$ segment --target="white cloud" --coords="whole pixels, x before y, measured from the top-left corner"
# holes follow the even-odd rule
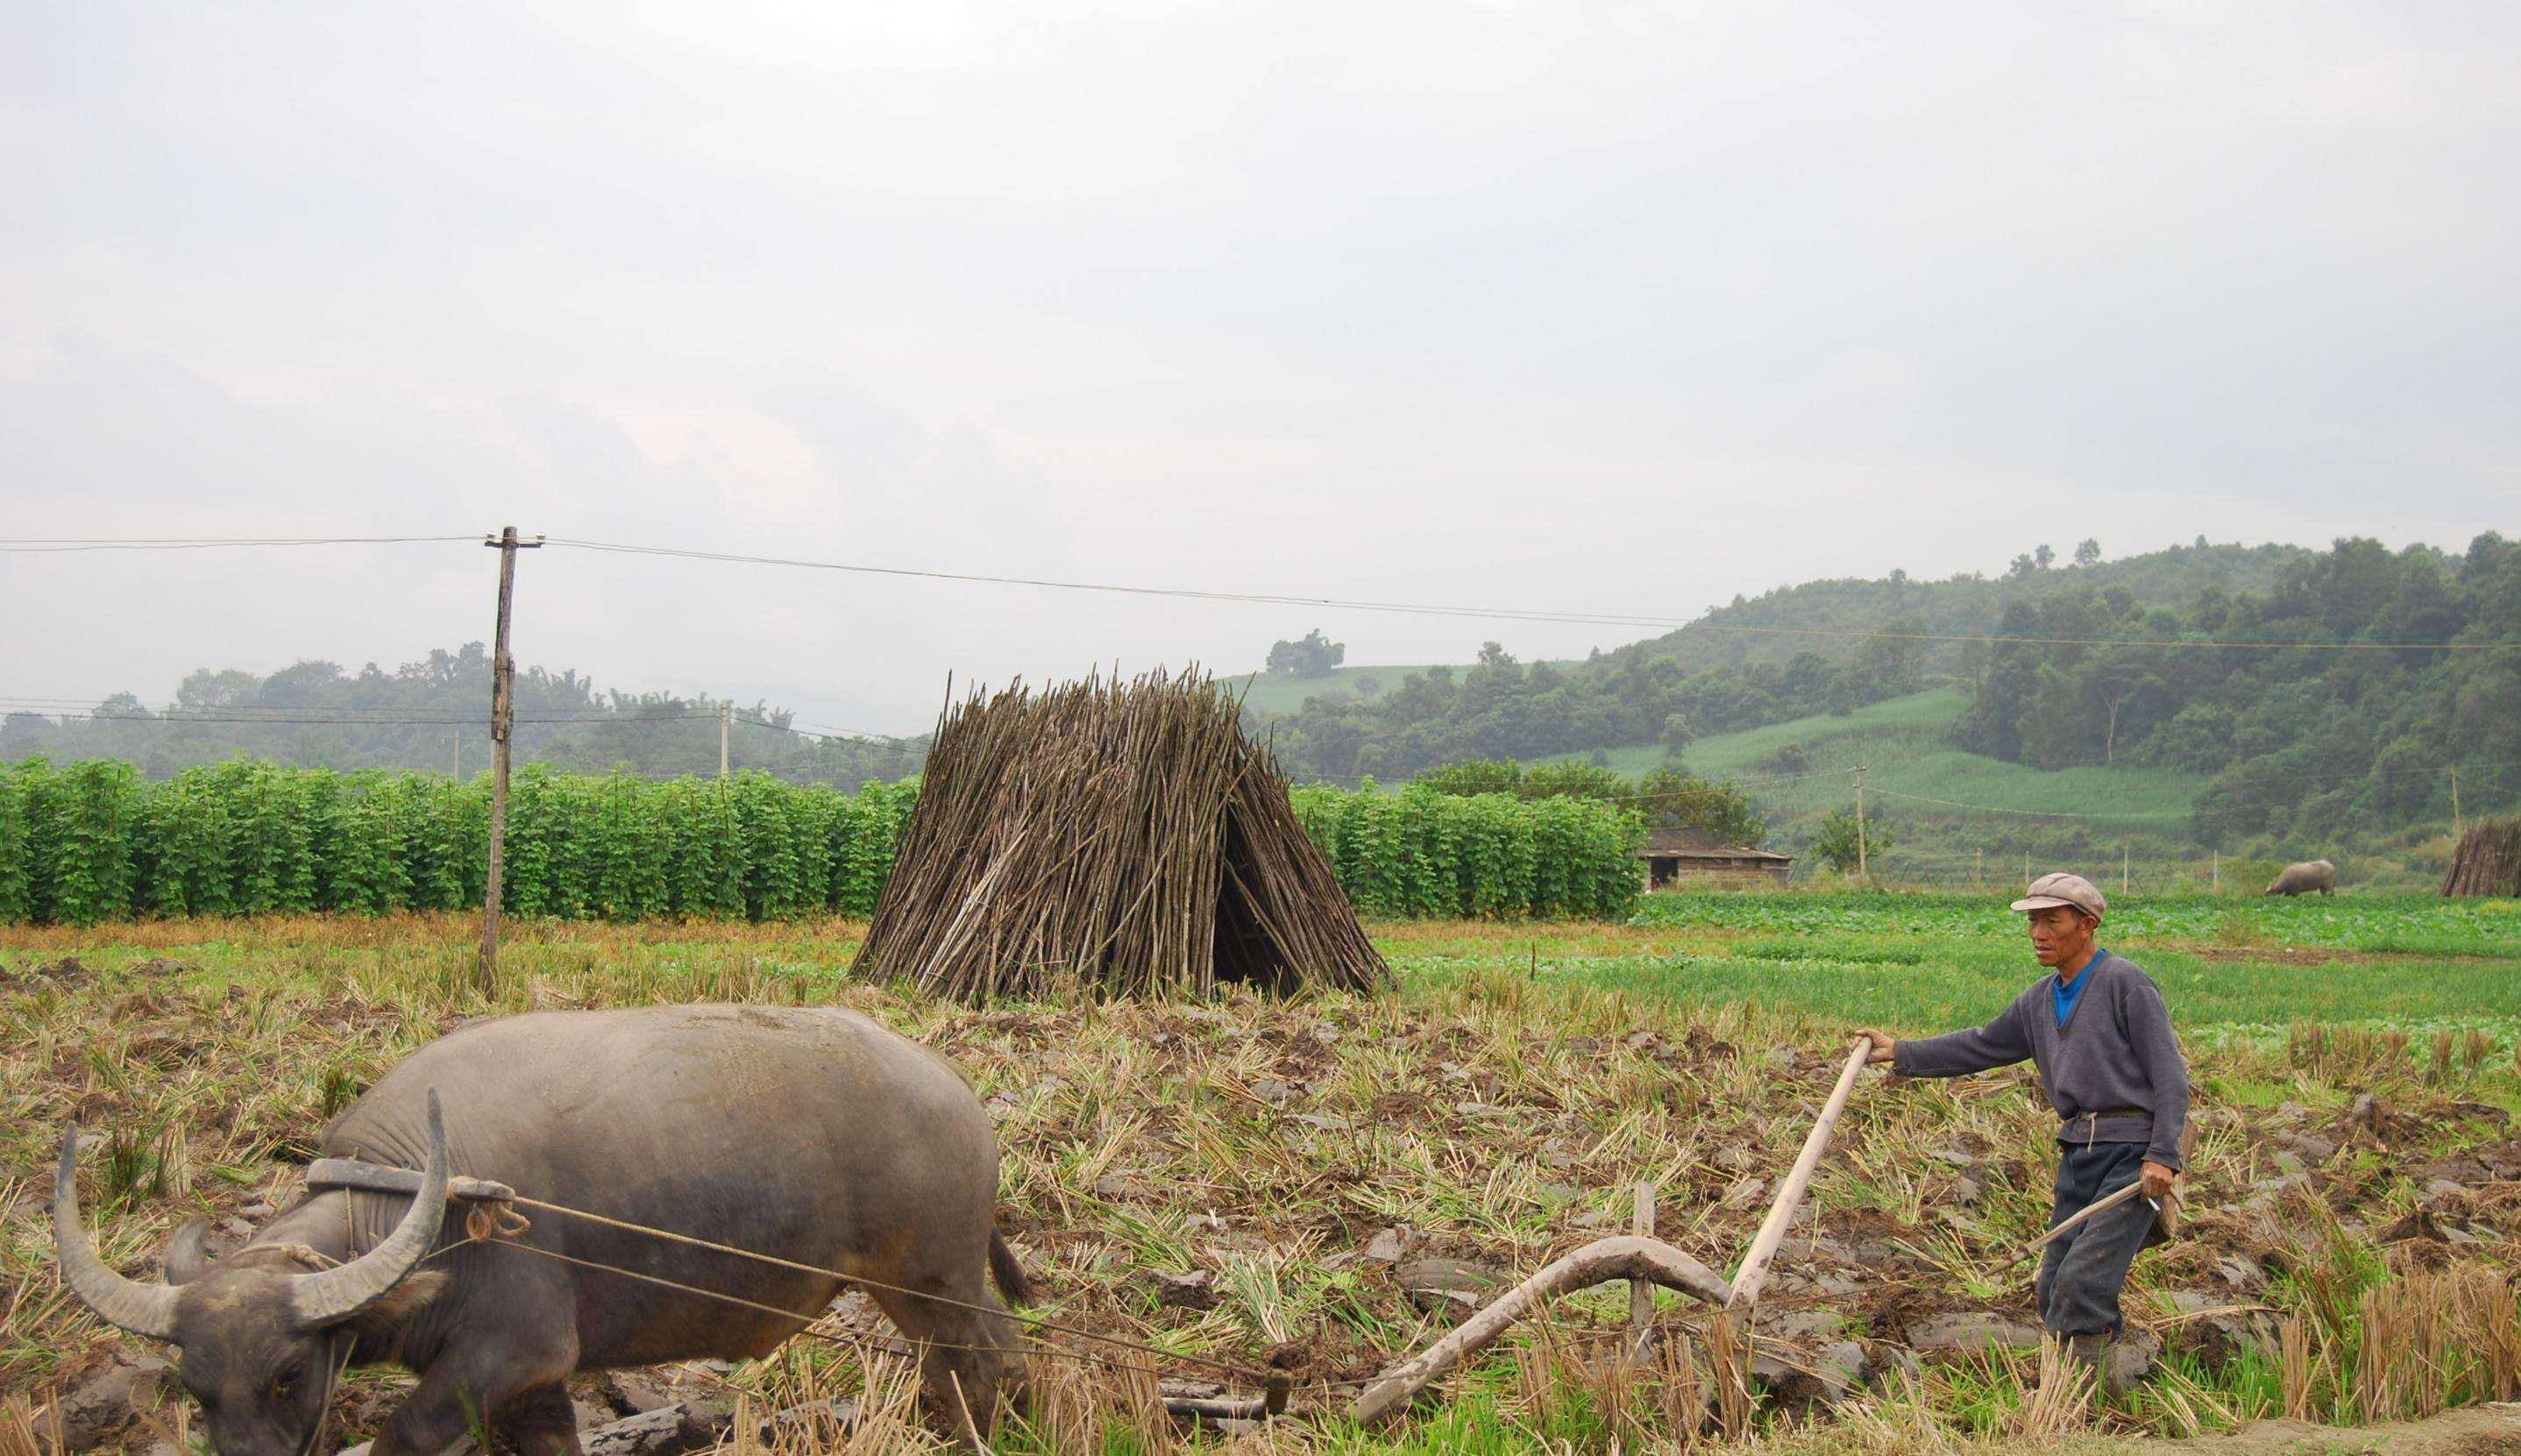
[[[2521,125],[2508,101],[2521,22],[2498,10],[2146,6],[2095,11],[1536,3],[1435,5],[757,6],[218,13],[107,4],[32,12],[0,64],[0,443],[13,534],[525,529],[935,569],[1672,615],[1813,575],[1996,569],[2029,545],[2097,535],[2114,555],[2187,538],[2466,537],[2510,518],[2521,441],[2512,410]],[[851,727],[924,725],[948,670],[991,680],[1194,658],[1238,667],[1318,620],[1367,661],[1459,658],[1493,634],[1526,656],[1575,653],[1632,633],[1143,600],[551,552],[524,568],[523,651],[619,684],[767,696]],[[391,661],[484,633],[486,552],[453,547],[240,557],[0,560],[0,613],[47,624],[0,649],[0,672],[23,691],[166,690],[191,665],[277,666],[302,653]]]

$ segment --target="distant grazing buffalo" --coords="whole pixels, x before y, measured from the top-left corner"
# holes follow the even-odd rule
[[[2334,894],[2337,870],[2333,863],[2324,859],[2289,864],[2264,893],[2270,895],[2293,895],[2315,891],[2324,894]]]

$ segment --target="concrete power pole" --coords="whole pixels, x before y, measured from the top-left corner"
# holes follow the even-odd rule
[[[719,775],[722,780],[729,775],[729,733],[731,717],[731,702],[722,702],[720,713],[720,752]]]
[[[2451,798],[2453,836],[2455,842],[2462,837],[2462,826],[2458,783],[2458,772],[2455,765],[2450,768]]]
[[[488,832],[488,863],[477,986],[485,999],[495,994],[499,917],[502,895],[506,803],[510,778],[514,663],[510,649],[510,636],[516,551],[540,547],[542,538],[522,542],[514,525],[482,543],[501,552],[497,597],[490,731],[493,776]]]
[[[1858,838],[1859,867],[1859,878],[1869,878],[1868,852],[1864,809],[1864,766],[1859,764],[1856,774],[1856,813]]]

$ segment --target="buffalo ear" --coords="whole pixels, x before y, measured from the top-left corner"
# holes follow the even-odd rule
[[[389,1334],[441,1294],[449,1282],[450,1275],[438,1270],[419,1270],[411,1273],[347,1322],[362,1337],[382,1337]]]
[[[182,1225],[170,1241],[163,1257],[165,1284],[178,1287],[193,1282],[209,1268],[211,1261],[207,1255],[205,1240],[210,1222],[206,1215],[197,1215]]]

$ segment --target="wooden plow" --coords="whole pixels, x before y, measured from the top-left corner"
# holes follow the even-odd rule
[[[1365,1388],[1351,1410],[1360,1424],[1374,1424],[1392,1417],[1423,1388],[1558,1297],[1620,1278],[1631,1282],[1631,1325],[1640,1350],[1651,1314],[1651,1286],[1660,1285],[1702,1299],[1748,1323],[1778,1247],[1802,1200],[1856,1080],[1871,1050],[1870,1038],[1858,1038],[1790,1172],[1782,1182],[1747,1255],[1729,1283],[1690,1256],[1652,1237],[1651,1186],[1638,1187],[1636,1225],[1630,1234],[1600,1239],[1567,1254],[1522,1282],[1417,1355],[1393,1366]]]

